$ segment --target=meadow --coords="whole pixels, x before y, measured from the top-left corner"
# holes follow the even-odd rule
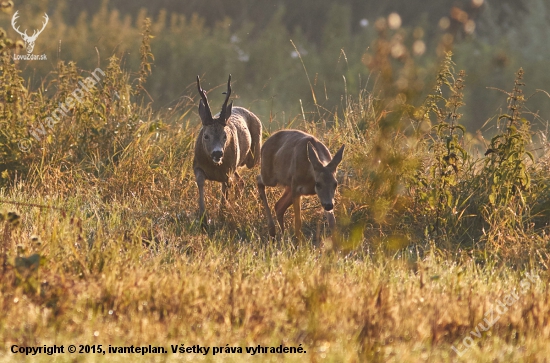
[[[154,77],[151,21],[144,19],[141,31],[138,69],[130,72],[116,54],[110,57],[97,84],[81,94],[78,103],[67,100],[96,67],[81,68],[73,61],[60,61],[39,87],[32,87],[9,55],[20,46],[2,34],[0,80],[0,228],[2,261],[0,291],[0,361],[65,362],[279,361],[298,362],[546,362],[550,356],[550,307],[548,286],[550,194],[550,151],[546,131],[532,128],[545,117],[526,109],[524,70],[506,75],[510,86],[501,92],[506,108],[489,119],[495,133],[488,139],[465,128],[461,112],[468,89],[468,75],[456,68],[450,51],[443,54],[429,84],[418,90],[412,57],[395,58],[385,24],[381,24],[369,64],[380,82],[343,95],[341,107],[330,109],[317,104],[293,117],[264,117],[264,140],[280,127],[296,127],[319,137],[332,152],[345,143],[346,151],[338,172],[339,188],[336,203],[337,231],[330,235],[317,199],[309,196],[302,205],[305,241],[300,242],[292,235],[292,208],[287,213],[288,232],[274,240],[268,238],[267,222],[258,199],[255,181],[260,169],[242,170],[246,190],[223,210],[219,210],[220,184],[206,183],[206,204],[211,218],[205,231],[197,220],[198,197],[192,169],[194,141],[200,127],[197,111],[199,96],[193,89],[173,107],[153,107],[144,86]],[[29,356],[11,351],[12,347],[54,345],[77,346],[77,353]],[[165,347],[167,354],[109,353],[109,347],[150,346]],[[280,347],[303,347],[303,353],[246,353],[246,347]],[[210,354],[172,352],[172,347],[211,347]],[[70,109],[54,125],[44,123],[61,104]],[[79,345],[99,347],[108,353],[78,353]],[[320,98],[313,84],[302,78],[313,100]],[[267,192],[271,206],[282,191],[271,187]],[[409,102],[416,93],[426,95],[420,104]],[[38,130],[39,140],[28,132]],[[222,93],[215,87],[208,92]]]

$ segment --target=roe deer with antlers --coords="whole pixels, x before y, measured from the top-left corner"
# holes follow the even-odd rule
[[[248,110],[240,107],[232,107],[233,103],[227,104],[231,94],[231,74],[229,76],[225,101],[219,114],[212,116],[206,93],[201,87],[199,75],[197,78],[197,85],[200,96],[199,113],[203,126],[196,140],[193,165],[194,174],[199,191],[199,216],[204,227],[206,224],[204,194],[204,186],[206,180],[216,181],[222,183],[222,189],[221,206],[224,207],[228,194],[228,190],[235,180],[241,187],[244,183],[237,172],[237,168],[245,165],[250,169],[259,163],[261,146],[262,130],[262,125],[258,117]]]
[[[337,187],[336,170],[343,157],[344,145],[339,149],[333,158],[324,144],[313,136],[304,132],[296,130],[283,130],[273,134],[264,144],[261,151],[261,174],[257,178],[258,189],[268,220],[269,234],[275,238],[275,226],[265,192],[265,186],[284,186],[285,190],[281,198],[276,202],[275,207],[276,216],[282,232],[284,232],[284,213],[292,203],[295,215],[295,234],[302,240],[300,203],[302,195],[317,195],[323,207],[331,230],[335,225],[335,220],[333,212],[335,191]]]

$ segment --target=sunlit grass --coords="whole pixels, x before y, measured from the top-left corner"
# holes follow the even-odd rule
[[[112,57],[101,86],[51,131],[27,153],[17,149],[17,138],[28,136],[23,117],[31,123],[50,113],[82,77],[74,64],[58,63],[57,92],[50,98],[39,91],[28,91],[13,65],[4,59],[5,70],[0,76],[14,93],[13,101],[1,103],[8,132],[3,133],[0,236],[2,257],[0,292],[0,332],[2,361],[21,361],[23,356],[9,352],[12,346],[70,345],[161,346],[170,352],[163,356],[67,354],[55,357],[59,361],[247,361],[408,362],[429,361],[524,362],[543,361],[550,353],[547,342],[550,337],[548,290],[548,147],[542,143],[540,157],[531,161],[515,153],[522,176],[529,174],[530,184],[517,183],[518,176],[496,162],[493,169],[483,167],[490,156],[462,160],[456,164],[440,162],[458,147],[450,147],[445,132],[435,134],[432,125],[449,123],[444,111],[437,120],[429,120],[424,108],[406,104],[407,98],[389,85],[381,91],[362,90],[358,98],[344,97],[342,110],[322,110],[294,119],[292,124],[319,137],[331,151],[345,143],[346,151],[338,175],[340,185],[336,203],[337,232],[330,236],[316,196],[305,198],[303,210],[305,242],[297,242],[291,230],[271,241],[255,187],[258,168],[241,172],[246,185],[241,197],[219,210],[220,186],[207,182],[206,205],[211,221],[203,231],[197,218],[197,191],[192,171],[193,146],[199,127],[195,113],[196,103],[190,96],[173,109],[153,112],[116,57]],[[304,347],[305,354],[258,355],[222,353],[205,357],[171,354],[170,345],[222,347],[279,346]],[[510,293],[518,296],[486,331],[477,335],[476,328]],[[453,122],[458,120],[459,97],[442,91],[440,100],[445,104],[454,96]],[[519,150],[532,146],[528,128],[522,136],[509,132],[511,141],[523,137]],[[267,195],[271,206],[282,191],[271,187]],[[500,182],[504,192],[491,200],[492,185]],[[53,358],[42,355],[28,360],[49,362]],[[508,117],[511,124],[521,121],[519,114]],[[148,77],[145,55],[141,77]],[[519,145],[506,141],[503,148],[509,150]],[[142,51],[146,56],[148,37],[143,38]],[[450,66],[438,74],[454,75]]]
[[[269,242],[261,215],[249,217],[248,237],[239,237],[229,223],[216,222],[217,229],[207,236],[189,223],[159,218],[163,213],[151,212],[152,220],[139,216],[149,207],[130,200],[108,205],[78,193],[65,203],[72,205],[63,211],[20,206],[21,227],[5,234],[4,246],[26,257],[36,253],[44,258],[37,270],[9,266],[3,275],[1,295],[3,351],[8,351],[11,345],[82,344],[163,346],[169,350],[169,344],[213,346],[297,346],[301,343],[308,353],[303,355],[261,356],[219,354],[206,360],[241,361],[310,361],[420,361],[540,361],[550,353],[544,342],[549,338],[547,274],[539,269],[532,271],[537,281],[522,296],[520,282],[526,273],[504,265],[492,263],[479,264],[466,253],[448,253],[432,248],[420,255],[412,248],[396,256],[371,247],[369,252],[340,253],[313,246],[309,241],[301,245],[289,238]],[[454,344],[464,350],[461,342],[497,302],[514,290],[520,297],[490,330],[459,359],[450,347]],[[37,197],[27,198],[24,184],[21,189],[2,194],[2,199],[29,201],[47,206],[49,198]],[[151,360],[151,356],[97,356],[86,354],[78,357],[78,361]],[[158,361],[178,361],[182,356],[170,353]],[[20,361],[20,356],[5,352],[4,361]],[[71,355],[62,355],[59,361],[72,361]],[[39,235],[39,241],[31,241],[31,234]],[[32,361],[48,361],[42,356]],[[65,206],[58,200],[54,205]]]

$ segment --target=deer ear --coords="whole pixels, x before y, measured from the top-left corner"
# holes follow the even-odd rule
[[[322,170],[323,166],[323,165],[320,160],[316,151],[311,143],[312,142],[308,142],[307,147],[307,155],[310,162],[313,167],[314,170]]]
[[[211,123],[212,121],[207,111],[204,103],[202,99],[200,100],[199,109],[199,115],[201,119],[203,125],[207,125]]]
[[[330,169],[334,172],[342,160],[345,146],[346,145],[342,145],[341,147],[334,156],[333,158],[326,167]]]

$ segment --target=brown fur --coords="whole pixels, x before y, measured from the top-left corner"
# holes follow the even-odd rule
[[[237,172],[237,168],[245,165],[249,168],[256,166],[260,161],[262,126],[258,117],[248,110],[240,107],[227,106],[227,102],[230,92],[230,79],[228,85],[228,94],[221,113],[215,116],[211,116],[209,107],[204,92],[199,111],[203,125],[196,140],[193,166],[195,177],[199,190],[199,215],[205,225],[204,184],[206,180],[216,181],[222,183],[222,196],[221,205],[224,206],[228,193],[228,189],[235,181],[242,185],[242,180]],[[217,150],[223,154],[221,161],[214,162],[212,150]],[[224,109],[229,113],[227,119],[223,121]],[[203,92],[198,81],[199,93]],[[205,140],[205,135],[210,136]]]
[[[250,169],[259,164],[260,158],[262,127],[261,123],[258,117],[248,110],[240,107],[234,107],[227,126],[224,127],[228,137],[224,154],[224,162],[220,165],[216,165],[205,151],[201,142],[203,138],[203,134],[206,126],[201,129],[197,138],[195,145],[195,151],[193,165],[193,170],[200,168],[205,174],[207,180],[215,181],[223,183],[230,182],[231,177],[236,171],[238,167],[246,166]]]
[[[321,202],[325,208],[330,227],[334,228],[335,222],[333,213],[334,197],[336,186],[336,168],[342,159],[344,146],[338,151],[333,159],[325,145],[313,136],[298,130],[282,130],[272,135],[264,144],[261,151],[261,175],[258,176],[257,181],[260,197],[267,215],[270,236],[275,236],[275,226],[265,193],[265,186],[285,186],[285,191],[275,205],[276,216],[282,232],[284,229],[284,214],[290,205],[294,205],[295,217],[295,234],[301,237],[301,224],[300,201],[301,196],[317,194]]]

